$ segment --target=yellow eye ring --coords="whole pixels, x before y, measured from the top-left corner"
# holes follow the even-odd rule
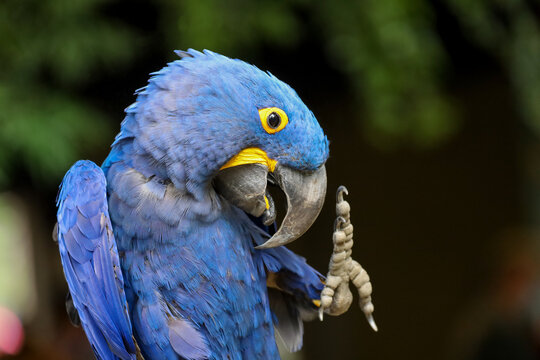
[[[267,133],[272,134],[276,133],[282,130],[288,123],[288,117],[284,111],[276,107],[272,107],[268,108],[264,108],[258,110],[262,126]]]

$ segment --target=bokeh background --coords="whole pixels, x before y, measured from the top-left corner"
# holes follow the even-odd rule
[[[540,239],[537,230],[540,220],[540,4],[534,0],[364,0],[360,1],[190,0],[1,0],[0,5],[0,354],[17,359],[92,359],[92,355],[82,331],[69,325],[63,304],[67,289],[51,234],[55,219],[55,195],[64,172],[80,157],[102,163],[123,117],[123,109],[134,101],[133,90],[145,85],[149,74],[176,59],[172,49],[206,48],[256,64],[292,85],[316,115],[331,141],[331,156],[328,162],[329,192],[326,205],[316,225],[291,248],[307,257],[312,265],[325,274],[331,250],[334,191],[341,183],[349,188],[355,234],[355,256],[371,274],[379,333],[372,333],[356,305],[345,315],[306,324],[305,346],[295,359],[540,359]]]

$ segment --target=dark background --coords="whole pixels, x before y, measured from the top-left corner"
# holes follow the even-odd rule
[[[349,188],[355,234],[355,258],[368,270],[374,287],[375,318],[381,331],[373,334],[356,305],[345,315],[306,324],[304,350],[294,359],[540,359],[540,241],[536,231],[540,215],[540,5],[534,1],[399,0],[379,1],[205,1],[3,0],[0,9],[0,353],[18,353],[17,359],[74,359],[93,358],[82,331],[69,325],[64,309],[65,283],[56,246],[50,236],[55,220],[55,197],[62,175],[80,157],[102,163],[123,117],[123,109],[134,101],[133,90],[145,85],[149,74],[176,59],[172,49],[208,49],[252,63],[290,84],[315,114],[331,141],[331,156],[327,164],[329,183],[327,203],[314,227],[291,247],[325,274],[331,252],[334,192],[341,183]],[[21,346],[17,319],[24,323],[24,339]]]

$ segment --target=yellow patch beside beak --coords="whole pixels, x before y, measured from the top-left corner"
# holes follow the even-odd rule
[[[277,161],[269,158],[265,151],[259,148],[251,147],[253,148],[247,148],[241,151],[233,157],[224,165],[219,169],[222,170],[231,167],[248,164],[253,164],[258,163],[267,166],[270,172],[274,172],[277,162]]]

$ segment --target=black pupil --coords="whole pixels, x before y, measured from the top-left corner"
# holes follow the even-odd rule
[[[272,113],[268,115],[267,122],[270,127],[274,129],[278,127],[280,125],[281,119],[279,115],[275,112],[272,112]]]

